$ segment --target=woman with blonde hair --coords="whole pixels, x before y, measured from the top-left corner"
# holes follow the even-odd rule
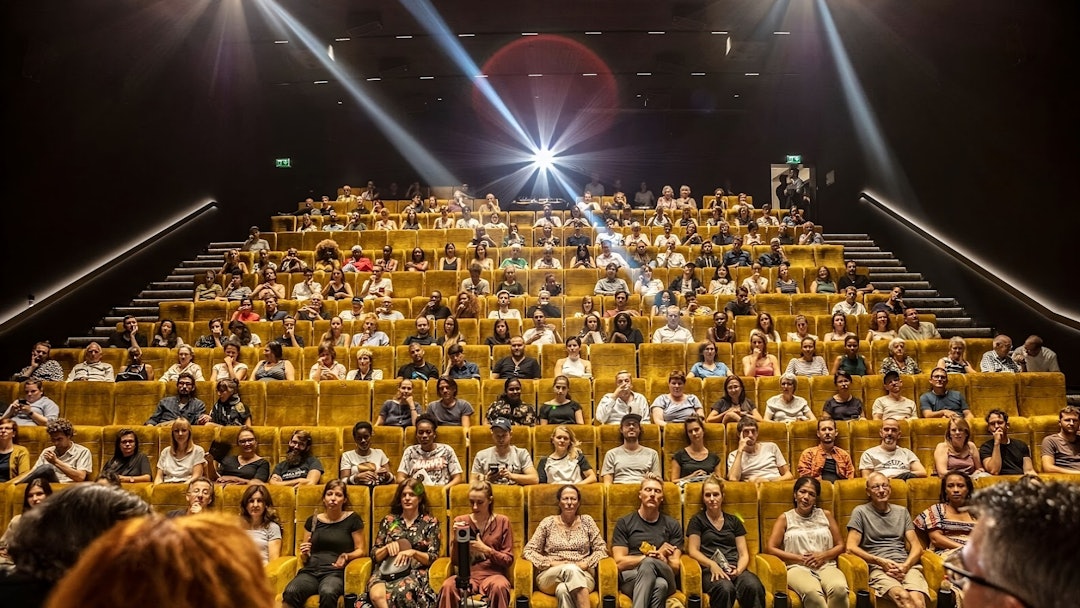
[[[491,608],[509,608],[511,585],[509,579],[514,559],[513,532],[509,518],[501,513],[495,513],[492,485],[487,481],[473,481],[469,487],[468,497],[471,513],[455,516],[450,526],[455,530],[468,530],[473,541],[470,551],[471,563],[469,577],[470,589],[475,588],[483,594]],[[461,591],[457,584],[457,575],[451,575],[444,581],[439,594],[439,608],[456,608],[461,600]],[[456,542],[451,544],[450,556],[452,562],[456,563],[458,546]]]
[[[758,329],[751,331],[749,338],[752,352],[742,358],[743,376],[755,377],[762,376],[773,376],[781,373],[779,361],[776,356],[768,352],[766,338]]]
[[[953,336],[949,341],[949,353],[937,362],[936,367],[943,368],[948,373],[976,373],[977,370],[967,361],[965,356],[966,350],[966,341],[960,336]]]
[[[185,418],[177,418],[172,424],[170,431],[171,444],[160,451],[154,483],[185,483],[192,479],[204,476],[206,455],[203,448],[194,443],[191,436],[191,425]]]
[[[349,334],[343,332],[343,321],[340,316],[333,316],[330,321],[330,328],[320,337],[320,342],[328,342],[335,347],[346,347],[351,344]]]
[[[356,351],[357,368],[348,372],[345,380],[352,380],[371,381],[383,379],[383,370],[373,368],[373,364],[374,354],[369,348],[361,348]]]

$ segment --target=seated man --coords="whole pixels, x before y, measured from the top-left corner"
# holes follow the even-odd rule
[[[869,502],[855,507],[848,522],[847,550],[868,563],[869,567],[869,585],[878,597],[888,596],[900,608],[924,608],[928,605],[929,591],[920,563],[923,547],[916,534],[911,516],[905,507],[890,504],[891,486],[887,478],[879,473],[874,473],[866,478],[866,489]]]
[[[296,319],[292,316],[287,316],[282,319],[283,334],[274,339],[284,347],[304,347],[305,344],[302,336],[297,335],[296,330]]]
[[[614,295],[620,291],[630,291],[626,283],[622,278],[617,277],[619,265],[614,262],[611,262],[605,265],[605,276],[599,279],[595,284],[594,291],[594,295]]]
[[[1021,368],[1014,359],[1012,355],[1012,341],[1007,335],[1001,334],[994,338],[993,343],[993,350],[987,352],[982,356],[979,367],[981,372],[988,373],[1017,373],[1021,372]]]
[[[964,417],[970,423],[974,418],[963,394],[957,391],[947,389],[948,381],[948,373],[942,368],[936,368],[932,370],[930,379],[931,389],[920,396],[920,403],[923,418],[949,418]]]
[[[883,421],[879,434],[881,438],[881,443],[865,451],[861,456],[859,466],[863,477],[867,477],[874,473],[880,473],[889,478],[906,479],[919,477],[923,478],[928,476],[926,469],[912,451],[898,445],[901,434],[900,424],[897,420],[889,418]]]
[[[49,421],[57,418],[60,412],[57,404],[43,393],[43,381],[39,379],[30,379],[23,382],[23,392],[25,397],[12,402],[0,418],[13,420],[19,426],[46,426]],[[0,455],[1,456],[10,456],[10,453]]]
[[[992,409],[986,416],[987,428],[993,437],[980,446],[980,458],[984,468],[990,475],[1036,475],[1029,447],[1023,441],[1009,437],[1008,414],[1000,409]]]
[[[324,222],[321,229],[328,232],[339,231],[345,230],[345,226],[338,217],[336,211],[331,208],[328,213],[328,217]]]
[[[177,396],[166,396],[158,403],[155,411],[145,424],[151,426],[170,424],[178,418],[184,418],[192,425],[196,425],[200,416],[207,412],[205,403],[196,397],[195,392],[196,387],[194,376],[187,372],[179,373],[176,383],[177,389]]]
[[[53,446],[45,448],[28,474],[32,474],[41,467],[46,467],[54,471],[59,482],[64,483],[73,483],[86,481],[91,473],[92,465],[92,455],[89,449],[72,441],[75,433],[72,423],[64,418],[55,418],[46,424],[46,431]],[[13,482],[17,482],[22,478],[16,478]]]
[[[780,449],[774,442],[758,442],[759,424],[752,416],[743,416],[737,425],[737,433],[739,437],[739,444],[737,449],[728,454],[727,463],[729,481],[751,481],[755,482],[772,481],[781,481],[793,479],[789,466]]]
[[[1055,352],[1043,346],[1043,339],[1036,335],[1031,335],[1025,342],[1012,353],[1013,359],[1020,366],[1022,371],[1031,372],[1061,372]]]
[[[835,420],[827,418],[818,418],[817,423],[817,437],[819,441],[818,445],[805,449],[800,456],[797,468],[798,477],[810,477],[831,482],[854,478],[855,469],[849,453],[836,445],[837,434]]]
[[[530,450],[512,445],[512,422],[505,418],[498,418],[490,421],[490,430],[493,440],[493,446],[481,450],[475,455],[470,476],[476,481],[486,481],[493,484],[508,485],[530,485],[537,484],[539,480],[538,474],[533,464]]]
[[[437,344],[436,338],[431,332],[431,323],[427,317],[419,317],[415,320],[416,334],[409,336],[404,340],[403,345],[410,345],[417,344],[425,346]]]
[[[474,262],[470,266],[468,270],[470,276],[462,280],[459,291],[472,293],[477,296],[489,295],[491,291],[490,282],[486,279],[480,277],[483,269],[479,264]]]
[[[252,290],[243,283],[243,273],[239,270],[234,270],[230,276],[230,282],[227,284],[218,300],[233,301],[239,302],[242,299],[252,297]],[[140,346],[145,346],[145,344],[140,344]],[[124,329],[128,329],[126,325]]]
[[[447,349],[447,353],[449,360],[445,375],[455,380],[466,379],[480,379],[480,372],[477,364],[466,360],[464,352],[464,346],[460,343],[455,343]]]
[[[883,380],[885,388],[888,392],[874,401],[872,408],[872,416],[874,420],[891,419],[906,419],[918,417],[916,406],[914,402],[901,394],[903,387],[902,376],[894,370],[884,374]]]
[[[376,264],[373,268],[369,279],[365,280],[360,289],[355,295],[368,299],[387,297],[393,297],[394,293],[393,283],[390,277],[386,276],[384,265]]]
[[[754,305],[750,300],[749,291],[745,286],[739,286],[736,291],[736,299],[730,301],[725,305],[723,310],[728,313],[729,318],[736,316],[756,316],[758,314]]]
[[[903,296],[905,292],[904,287],[898,285],[891,288],[889,300],[875,304],[871,312],[872,314],[882,310],[891,315],[903,315],[908,307],[903,303]]]
[[[598,268],[606,268],[610,264],[614,264],[619,268],[627,267],[629,266],[625,259],[621,254],[612,251],[612,245],[613,239],[604,239],[600,241],[601,247],[601,254],[597,256],[595,261]]]
[[[314,485],[319,483],[324,472],[323,466],[319,460],[310,454],[312,442],[312,436],[307,430],[295,430],[288,443],[288,450],[284,459],[275,466],[268,482],[273,485],[280,485],[293,487],[305,485]]]
[[[667,323],[654,331],[652,338],[652,343],[680,343],[687,344],[694,341],[693,336],[690,330],[681,326],[679,320],[681,316],[681,310],[676,306],[669,306],[665,312]]]
[[[269,250],[271,249],[267,240],[262,238],[260,230],[257,226],[251,226],[249,229],[249,237],[241,246],[240,251],[249,251],[255,253],[261,250]]]
[[[338,315],[343,321],[359,321],[364,314],[364,299],[357,297],[353,297],[350,302],[352,306],[347,310],[340,311]]]
[[[437,290],[431,290],[429,300],[420,311],[418,316],[424,316],[431,320],[443,320],[451,316],[451,312],[447,306],[443,302],[443,296],[441,291]]]
[[[640,444],[642,417],[636,414],[625,414],[620,423],[620,434],[622,438],[622,444],[607,451],[604,457],[600,473],[603,483],[639,483],[649,474],[660,476],[662,472],[659,455],[656,450]]]
[[[308,300],[316,293],[321,294],[322,290],[321,284],[313,280],[314,270],[308,267],[304,267],[302,273],[304,279],[294,285],[292,291],[292,299],[301,302]],[[284,266],[284,259],[282,264]]]
[[[351,247],[350,256],[345,259],[342,269],[345,272],[368,272],[372,271],[374,267],[371,259],[364,256],[360,245],[355,245]]]
[[[288,312],[279,308],[279,302],[276,295],[269,295],[264,298],[265,310],[264,321],[276,322],[281,320],[288,316]]]
[[[379,298],[379,303],[375,314],[379,320],[387,320],[392,321],[403,320],[405,317],[403,313],[393,309],[394,302],[390,296],[383,296]]]
[[[1042,442],[1041,451],[1042,469],[1044,473],[1063,474],[1080,474],[1080,439],[1077,434],[1080,426],[1080,409],[1070,405],[1063,408],[1059,413],[1059,432],[1045,437]]]
[[[536,379],[541,377],[541,369],[537,360],[525,354],[525,343],[523,337],[515,336],[510,339],[510,355],[502,358],[491,367],[491,378],[496,379],[504,379],[514,377],[522,379]]]
[[[526,344],[533,344],[538,346],[546,344],[557,344],[562,343],[562,338],[554,324],[550,324],[546,322],[546,314],[542,311],[538,310],[533,313],[534,326],[524,332],[523,337]]]
[[[543,288],[539,293],[538,298],[538,303],[528,308],[526,312],[527,317],[532,318],[533,314],[538,311],[543,312],[546,317],[561,318],[561,311],[554,305],[550,301],[551,293]]]
[[[592,239],[588,235],[583,233],[583,224],[579,222],[574,224],[574,231],[566,240],[566,246],[575,248],[580,245],[592,246]]]
[[[861,293],[868,293],[874,291],[874,287],[869,281],[868,276],[857,274],[857,265],[855,261],[851,260],[845,261],[846,274],[840,278],[837,284],[837,288],[841,290],[845,289],[849,286],[853,286]]]
[[[719,257],[714,254],[714,244],[710,241],[704,241],[700,247],[700,255],[693,261],[696,268],[715,268],[721,265],[721,261]]]
[[[73,367],[67,378],[66,382],[80,381],[103,382],[115,382],[114,370],[111,364],[102,361],[102,347],[96,342],[92,342],[84,349],[84,360]]]
[[[751,254],[747,251],[743,249],[743,245],[744,239],[740,236],[735,236],[732,242],[732,249],[724,254],[722,264],[729,267],[734,266],[742,266],[747,267],[751,266]]]
[[[509,255],[500,263],[500,268],[505,268],[511,266],[520,269],[527,269],[529,264],[527,260],[522,256],[522,248],[520,244],[515,243],[510,246]]]
[[[439,374],[437,368],[433,365],[425,361],[425,348],[418,342],[411,342],[408,350],[411,360],[410,362],[401,366],[398,371],[396,377],[400,379],[419,380],[425,381],[432,378],[437,378]]]
[[[937,330],[934,324],[926,322],[920,322],[917,309],[910,307],[904,310],[905,323],[899,329],[897,334],[900,339],[908,340],[941,339],[941,335]]]
[[[645,423],[648,423],[649,404],[645,396],[632,390],[632,375],[627,370],[621,370],[616,375],[616,389],[611,393],[604,395],[598,404],[593,420],[597,424],[620,424],[623,417],[632,413]]]
[[[108,342],[108,347],[113,348],[121,348],[126,350],[135,344],[144,348],[148,346],[148,342],[146,337],[138,334],[138,321],[133,315],[128,315],[123,318],[123,330],[114,330]]]
[[[785,251],[784,251],[779,238],[772,238],[770,241],[770,251],[759,256],[758,261],[762,267],[778,267],[783,263],[789,261]]]
[[[664,498],[664,484],[658,473],[642,479],[639,492],[640,505],[637,510],[619,518],[615,526],[612,538],[612,552],[619,574],[619,590],[632,598],[632,608],[664,608],[668,597],[676,591],[676,578],[680,569],[684,532],[679,521],[660,511]]]
[[[861,302],[857,302],[858,290],[853,286],[848,286],[844,291],[845,299],[834,306],[832,310],[832,314],[841,313],[848,315],[860,315],[867,314],[867,310]]]
[[[624,312],[632,316],[639,316],[641,312],[628,308],[629,294],[627,290],[620,290],[614,294],[615,306],[614,308],[605,309],[604,317],[609,318],[614,317],[619,313]]]
[[[32,350],[30,364],[13,375],[11,381],[20,382],[31,379],[37,379],[45,381],[64,381],[63,370],[59,362],[50,359],[51,345],[47,340],[35,344]]]

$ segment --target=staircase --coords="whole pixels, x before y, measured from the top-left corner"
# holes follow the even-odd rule
[[[905,288],[905,303],[915,307],[921,312],[936,315],[938,328],[943,337],[987,338],[992,337],[991,329],[977,324],[954,298],[943,296],[926,281],[920,273],[910,271],[890,252],[882,251],[867,234],[824,234],[827,245],[844,245],[846,257],[869,269],[871,281],[878,290],[888,290],[898,284]],[[162,301],[189,300],[192,296],[196,282],[202,280],[203,273],[208,269],[219,270],[226,250],[240,248],[242,242],[215,242],[193,260],[182,261],[163,281],[152,283],[127,306],[116,307],[91,330],[91,335],[69,337],[67,347],[83,347],[91,341],[106,339],[125,315],[132,314],[141,322],[154,322],[158,320],[158,303]]]
[[[966,338],[993,338],[992,328],[979,326],[967,313],[954,298],[944,296],[931,286],[920,273],[910,271],[890,252],[882,251],[867,234],[824,234],[826,244],[843,245],[846,259],[854,260],[858,264],[869,268],[869,279],[877,290],[888,290],[897,285],[905,288],[904,302],[923,313],[936,315],[936,325],[943,337],[960,336]]]
[[[69,337],[65,346],[71,348],[82,348],[92,341],[107,340],[119,322],[127,315],[134,315],[139,322],[158,322],[158,303],[165,301],[191,300],[196,282],[202,282],[205,270],[220,270],[225,252],[230,249],[239,249],[243,242],[215,242],[210,244],[205,253],[198,254],[195,259],[182,261],[163,281],[150,283],[128,306],[115,307],[90,330],[89,335]]]

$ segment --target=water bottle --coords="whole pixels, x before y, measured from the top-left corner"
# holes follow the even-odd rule
[[[790,608],[789,599],[787,593],[783,591],[777,591],[774,595],[774,608]]]

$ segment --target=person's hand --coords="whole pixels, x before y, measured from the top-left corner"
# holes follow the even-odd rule
[[[397,541],[393,541],[386,546],[389,556],[393,557],[398,555],[401,551],[400,545]]]
[[[486,556],[490,551],[491,553],[491,548],[487,545],[480,539],[476,538],[470,542],[470,549],[473,553]]]
[[[739,449],[744,451],[748,448],[751,443],[751,439],[749,435],[745,435],[740,438],[739,443]]]
[[[665,558],[669,557],[675,553],[676,547],[666,542],[659,547],[657,551]]]
[[[233,366],[235,362],[234,358],[232,356],[226,355],[224,359],[224,363],[229,367]]]
[[[312,544],[309,540],[309,542],[302,542],[300,545],[300,553],[302,558],[307,559],[311,555]]]
[[[394,564],[399,565],[407,565],[416,553],[416,551],[411,549],[406,551],[400,551],[396,556],[394,560]],[[394,543],[395,545],[398,543]]]
[[[694,472],[691,475],[692,478],[706,477],[708,474],[705,470],[699,469]]]
[[[197,425],[205,425],[210,420],[210,416],[209,415],[204,413],[205,414],[200,415],[197,420]]]
[[[726,572],[717,564],[713,563],[709,568],[711,575],[711,581],[724,580],[730,580],[730,578]]]
[[[348,557],[347,553],[341,553],[333,564],[332,566],[335,568],[341,569],[345,567],[348,562]]]
[[[996,445],[1002,444],[1004,437],[1004,428],[1000,428],[993,432],[993,440]]]
[[[361,472],[356,475],[356,479],[357,477],[363,485],[371,485],[377,483],[379,474],[374,471],[364,471],[366,472]]]
[[[222,335],[223,329],[219,326],[215,326],[211,331],[212,336],[218,338]]]
[[[45,452],[43,456],[46,462],[50,464],[55,465],[59,460],[54,451],[48,451],[50,452]]]

